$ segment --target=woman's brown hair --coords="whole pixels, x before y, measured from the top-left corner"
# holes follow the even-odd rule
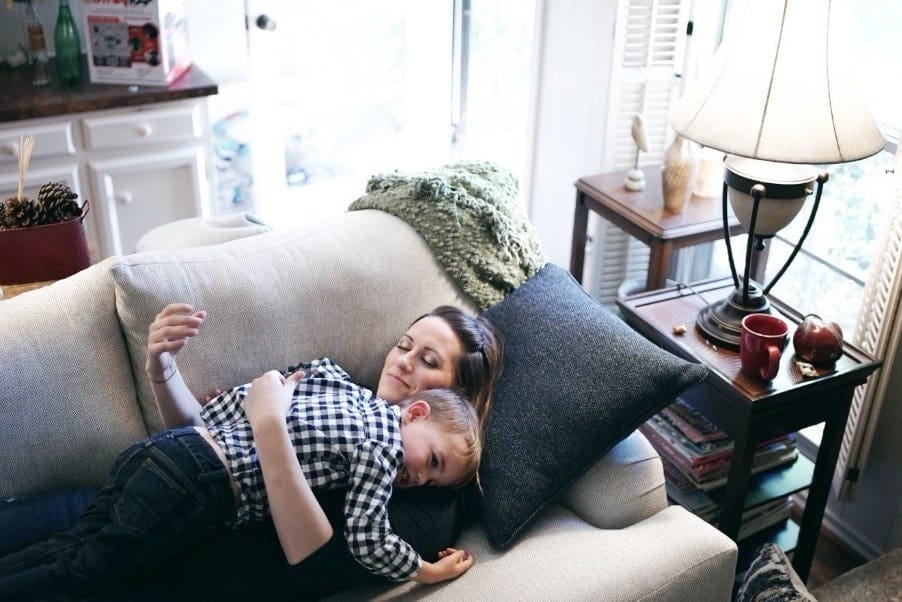
[[[479,419],[480,428],[484,429],[485,421],[491,406],[494,385],[501,370],[503,349],[500,335],[491,323],[483,317],[475,317],[454,306],[442,305],[416,319],[414,323],[426,317],[435,316],[445,321],[452,329],[463,347],[463,352],[459,358],[453,388],[472,403]]]

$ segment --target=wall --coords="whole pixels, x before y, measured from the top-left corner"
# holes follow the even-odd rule
[[[537,228],[540,240],[552,262],[568,268],[569,263],[575,195],[574,184],[579,177],[600,172],[602,161],[602,142],[607,101],[606,90],[610,74],[616,6],[615,0],[573,0],[564,2],[545,0],[542,11],[543,24],[538,67],[535,136],[532,164],[533,168],[528,204],[531,219]]]
[[[16,2],[11,9],[5,9],[5,2],[0,8],[0,59],[5,58],[16,51],[21,42],[27,49],[28,45],[23,23],[24,9],[22,3]],[[38,14],[42,20],[47,48],[51,55],[55,54],[53,34],[58,12],[58,1],[37,0],[36,4]],[[79,26],[81,32],[83,27],[82,22],[83,14],[80,1],[71,1],[70,5],[74,17]],[[82,47],[84,51],[85,36],[82,35]]]
[[[864,468],[854,501],[848,503],[832,498],[828,504],[826,522],[845,541],[867,558],[873,558],[884,552],[902,546],[902,440],[899,436],[902,425],[902,354],[897,353],[894,365],[881,368],[891,370],[890,380],[881,411],[875,437]]]

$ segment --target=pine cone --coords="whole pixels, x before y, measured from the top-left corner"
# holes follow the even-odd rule
[[[73,200],[57,198],[43,202],[39,207],[39,224],[50,224],[68,221],[81,215],[81,207]]]
[[[63,222],[73,219],[81,215],[81,208],[75,200],[79,197],[69,186],[61,182],[44,183],[38,190],[39,224],[49,224]]]
[[[6,229],[10,228],[9,227],[6,220],[6,201],[11,199],[7,199],[0,203],[0,230]],[[13,196],[9,198],[14,198]]]
[[[78,196],[65,182],[49,182],[40,186],[37,199],[40,205],[51,200],[63,199],[66,200],[76,200]]]
[[[38,225],[39,221],[39,209],[36,203],[26,197],[12,197],[4,201],[5,211],[5,215],[4,220],[8,229]]]

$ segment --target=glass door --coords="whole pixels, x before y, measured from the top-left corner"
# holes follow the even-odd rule
[[[219,213],[247,210],[274,226],[288,226],[340,212],[364,192],[367,179],[375,173],[395,169],[416,169],[440,164],[449,158],[451,139],[450,114],[452,75],[452,1],[407,1],[380,3],[361,0],[320,1],[246,0],[249,56],[248,78],[221,85],[214,125],[220,185]]]

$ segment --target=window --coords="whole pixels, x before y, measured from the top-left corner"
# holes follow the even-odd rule
[[[459,0],[463,26],[458,42],[465,68],[460,70],[460,78],[455,78],[459,86],[460,111],[457,117],[460,127],[454,139],[458,158],[491,160],[506,166],[517,174],[520,182],[524,183],[530,130],[529,126],[533,83],[533,59],[535,20],[535,2],[519,0]]]
[[[893,169],[895,144],[890,144],[886,150],[868,159],[829,167],[829,180],[825,185],[819,211],[804,247],[782,278],[773,288],[773,294],[804,313],[816,313],[841,325],[846,339],[857,340],[856,326],[868,276],[886,216],[892,212],[893,196],[888,189],[891,179],[887,174]],[[799,237],[807,219],[807,213],[803,212],[773,240],[768,261],[768,276],[782,265]]]
[[[666,126],[666,116],[671,102],[679,96],[679,76],[686,64],[685,57],[690,0],[620,0],[617,4],[617,17],[614,35],[614,54],[610,80],[602,171],[634,167],[636,159],[636,145],[630,134],[630,125],[635,114],[642,114],[648,136],[649,152],[639,155],[640,166],[660,165],[664,151],[672,138],[672,130]],[[649,258],[648,247],[610,223],[593,215],[590,219],[592,236],[587,251],[584,284],[594,298],[613,308],[619,293],[633,286],[634,281],[644,282]]]
[[[364,192],[368,177],[381,171],[427,169],[457,158],[477,158],[504,163],[523,179],[526,163],[528,123],[532,82],[534,3],[511,0],[450,0],[423,2],[374,3],[361,0],[280,2],[249,0],[249,77],[222,85],[213,110],[220,189],[220,213],[249,210],[278,228],[340,212]],[[271,28],[255,26],[264,13],[277,25]]]

